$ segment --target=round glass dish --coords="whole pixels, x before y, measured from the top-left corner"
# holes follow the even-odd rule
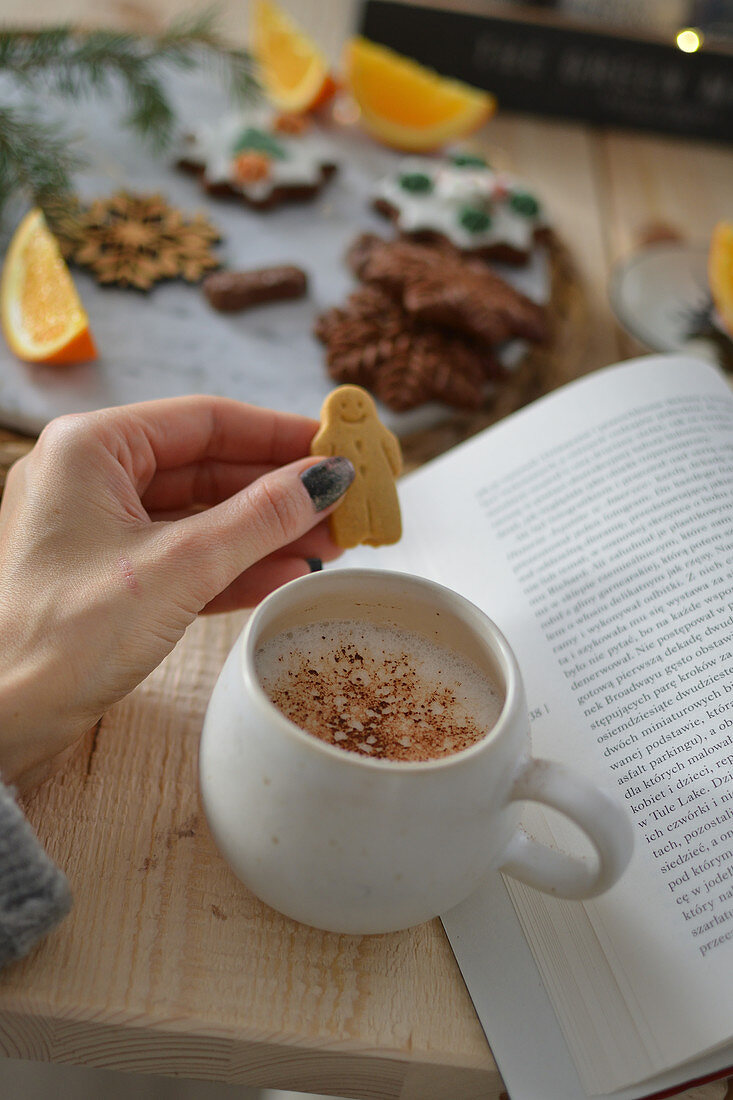
[[[629,334],[652,350],[663,352],[678,351],[706,325],[715,324],[707,275],[708,247],[666,241],[647,246],[616,265],[609,282],[609,295],[612,308],[618,321]]]

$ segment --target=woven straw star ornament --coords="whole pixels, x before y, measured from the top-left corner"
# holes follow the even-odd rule
[[[98,282],[149,291],[157,281],[180,278],[192,283],[199,282],[208,271],[221,265],[211,249],[221,238],[217,229],[201,214],[186,216],[158,194],[142,195],[121,191],[108,198],[96,200],[81,210],[68,234],[61,237],[61,247],[67,259],[92,271]]]

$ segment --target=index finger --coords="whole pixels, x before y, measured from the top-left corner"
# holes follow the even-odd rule
[[[138,403],[104,411],[105,417],[121,432],[128,444],[139,431],[151,447],[157,469],[169,469],[208,459],[215,459],[221,462],[270,464],[277,466],[289,463],[308,454],[310,443],[318,427],[318,422],[309,418],[259,407],[227,398],[205,395],[194,395]]]

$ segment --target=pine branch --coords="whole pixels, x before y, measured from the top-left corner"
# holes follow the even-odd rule
[[[36,204],[49,211],[53,219],[59,217],[62,210],[71,200],[72,192],[71,175],[81,164],[81,159],[69,146],[68,138],[58,132],[57,128],[44,123],[32,114],[12,108],[0,108],[0,219],[5,205],[12,194],[19,191],[33,197]]]
[[[190,68],[194,62],[190,50],[190,44],[198,45],[206,60],[217,62],[228,84],[230,93],[235,100],[244,103],[259,96],[259,85],[254,75],[252,57],[247,51],[235,49],[224,42],[215,30],[218,12],[218,4],[202,11],[181,16],[172,23],[168,30],[157,38],[158,45],[164,50],[174,64],[177,51],[180,67]]]
[[[168,31],[154,39],[146,40],[125,32],[102,30],[79,34],[67,26],[50,28],[35,32],[0,28],[0,68],[25,85],[32,86],[41,78],[49,91],[67,97],[109,93],[117,80],[123,82],[130,107],[126,122],[160,147],[167,143],[173,131],[174,117],[159,77],[166,67],[193,68],[213,54],[228,71],[230,90],[239,99],[252,97],[256,90],[250,58],[245,52],[228,49],[215,33],[213,12],[209,11],[175,22]]]
[[[215,31],[216,11],[212,8],[179,19],[157,38],[143,38],[124,32],[102,30],[81,33],[66,25],[34,31],[0,27],[0,75],[5,74],[17,83],[35,92],[40,88],[65,97],[77,98],[87,95],[106,95],[123,85],[129,107],[124,121],[159,149],[165,146],[174,134],[175,118],[161,78],[165,68],[189,69],[215,61],[227,79],[231,96],[241,102],[252,98],[259,92],[248,53],[227,47]],[[5,108],[0,109],[0,211],[11,194],[20,190],[54,217],[52,198],[64,208],[71,193],[71,174],[82,160],[69,149],[69,138],[55,128],[43,125],[35,115]]]
[[[168,29],[160,34],[156,40],[160,49],[170,50],[181,49],[185,60],[188,47],[192,44],[229,54],[230,49],[215,30],[218,14],[218,5],[213,5],[208,8],[179,16],[171,23]]]

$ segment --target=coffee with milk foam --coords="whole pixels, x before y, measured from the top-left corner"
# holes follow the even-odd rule
[[[411,762],[439,759],[460,751],[481,740],[496,723],[503,705],[502,691],[488,675],[467,658],[410,630],[379,624],[350,620],[317,622],[288,629],[263,644],[254,657],[257,677],[273,703],[296,725],[329,744],[367,758]]]

